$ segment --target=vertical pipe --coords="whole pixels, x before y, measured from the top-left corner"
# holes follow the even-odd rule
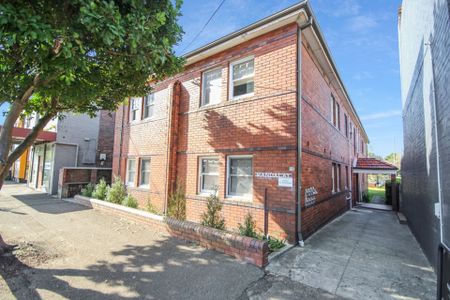
[[[268,212],[269,214],[268,205],[268,199],[267,188],[265,188],[264,193],[264,236],[267,237],[268,233]]]

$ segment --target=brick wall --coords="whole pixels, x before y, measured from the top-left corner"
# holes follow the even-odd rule
[[[125,178],[126,158],[151,157],[151,183],[148,189],[129,187],[129,191],[138,199],[142,207],[149,201],[159,210],[163,212],[165,199],[173,189],[177,179],[183,186],[187,197],[187,219],[198,223],[206,207],[206,196],[199,192],[199,162],[202,157],[216,157],[219,163],[218,197],[224,202],[223,211],[227,228],[234,231],[248,213],[252,214],[260,231],[267,227],[270,235],[295,241],[296,223],[296,194],[295,185],[291,187],[279,186],[277,178],[262,178],[255,173],[287,173],[296,182],[297,127],[296,82],[297,30],[296,24],[291,24],[190,65],[180,74],[155,86],[157,111],[155,119],[129,122],[129,109],[127,105],[120,108],[116,114],[113,172]],[[302,125],[304,133],[302,144],[302,183],[304,187],[315,187],[319,193],[315,206],[306,208],[302,188],[303,224],[304,235],[308,235],[348,207],[345,198],[344,177],[345,164],[350,168],[353,157],[364,154],[354,152],[353,139],[345,137],[343,112],[347,113],[353,124],[358,124],[347,103],[338,97],[305,45],[302,51],[303,61],[302,65],[304,93],[302,108]],[[227,196],[227,179],[228,157],[237,155],[248,155],[252,157],[253,183],[251,197],[237,198]],[[229,100],[229,74],[230,64],[237,60],[251,56],[254,60],[254,92],[251,96],[236,100]],[[202,72],[212,69],[221,69],[221,85],[219,102],[201,108]],[[330,102],[332,92],[341,106],[341,132],[334,128],[330,121]],[[331,194],[331,162],[341,163],[342,182],[341,192]],[[356,142],[360,144],[360,132],[359,127]],[[138,186],[139,178],[137,173],[134,186]]]
[[[114,137],[115,121],[115,112],[111,112],[102,110],[99,117],[99,132],[97,150],[97,156],[96,158],[97,166],[111,168],[113,160]],[[102,163],[100,160],[100,154],[106,154],[106,160]]]
[[[360,145],[362,138],[358,133],[356,140],[358,146],[355,153],[354,140],[350,133],[346,136],[344,114],[348,116],[348,120],[356,126],[358,132],[363,131],[357,125],[356,117],[351,111],[349,104],[341,98],[330,82],[317,62],[308,45],[303,38],[302,57],[302,101],[302,182],[302,232],[305,238],[325,223],[348,208],[349,204],[346,199],[353,185],[351,171],[353,160],[359,156],[365,156],[364,149]],[[333,188],[332,175],[332,163],[340,164],[340,178],[339,191],[332,192]],[[340,107],[338,125],[334,125],[332,121],[332,95]],[[313,188],[316,190],[315,200],[306,204],[305,190]],[[348,170],[348,175],[346,175],[346,166]]]

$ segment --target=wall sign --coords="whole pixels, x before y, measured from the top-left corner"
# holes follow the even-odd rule
[[[316,202],[316,196],[318,193],[315,187],[310,187],[305,189],[305,206],[308,207],[314,205]]]
[[[283,187],[293,187],[293,178],[291,177],[278,177],[278,186]]]
[[[285,178],[292,177],[291,173],[282,173],[264,172],[256,172],[255,175],[258,178],[268,179],[281,178]]]

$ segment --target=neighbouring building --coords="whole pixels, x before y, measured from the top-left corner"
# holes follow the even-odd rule
[[[222,213],[228,229],[236,229],[248,213],[252,214],[261,232],[295,241],[302,240],[328,221],[345,211],[361,198],[367,187],[367,175],[352,173],[359,157],[366,157],[368,138],[340,77],[309,4],[302,2],[221,38],[185,55],[186,63],[184,71],[154,85],[154,92],[144,97],[133,97],[116,112],[114,147],[113,174],[120,175],[131,194],[137,198],[141,207],[151,204],[162,213],[166,213],[168,199],[178,183],[184,187],[187,200],[187,219],[198,222],[206,208],[206,198],[216,190],[223,203]]]
[[[83,168],[92,167],[111,168],[114,133],[114,114],[107,111],[101,111],[93,118],[83,114],[68,114],[61,118],[52,120],[39,135],[36,141],[14,164],[11,170],[11,177],[18,182],[27,182],[28,186],[38,190],[55,195],[58,191],[59,170],[64,167],[72,167]],[[34,126],[37,121],[36,115],[31,115],[17,122],[16,126],[13,131],[13,148],[25,138]]]
[[[450,2],[446,0],[404,0],[399,11],[399,35],[400,67],[403,109],[404,133],[404,154],[401,165],[402,181],[402,190],[401,209],[407,217],[410,227],[431,263],[436,266],[438,254],[438,247],[440,243],[450,247],[450,63]],[[450,298],[450,287],[448,293]]]

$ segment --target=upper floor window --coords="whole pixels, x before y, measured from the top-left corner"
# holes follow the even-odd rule
[[[349,129],[348,118],[347,114],[344,114],[344,121],[345,131],[345,135],[348,139],[349,132]]]
[[[334,126],[340,130],[340,106],[332,94],[331,96],[331,100],[332,112],[331,110],[332,116],[332,122]]]
[[[229,196],[252,196],[253,181],[252,160],[252,156],[229,156],[228,159],[227,182],[228,183],[227,194]]]
[[[219,161],[217,157],[205,157],[200,159],[200,185],[199,189],[200,193],[210,193],[214,191],[218,187],[219,181]]]
[[[134,121],[138,119],[138,115],[140,107],[141,101],[143,99],[139,98],[131,98],[130,101],[130,121]]]
[[[202,89],[201,106],[212,104],[219,103],[221,98],[222,78],[222,69],[215,69],[213,70],[205,71],[202,75]]]
[[[230,68],[230,98],[233,99],[239,98],[243,96],[249,95],[253,95],[254,91],[254,58],[252,57],[250,58],[245,58],[241,60],[231,63]]]
[[[144,105],[143,118],[149,118],[153,117],[154,113],[155,97],[154,93],[152,93],[144,97]]]

